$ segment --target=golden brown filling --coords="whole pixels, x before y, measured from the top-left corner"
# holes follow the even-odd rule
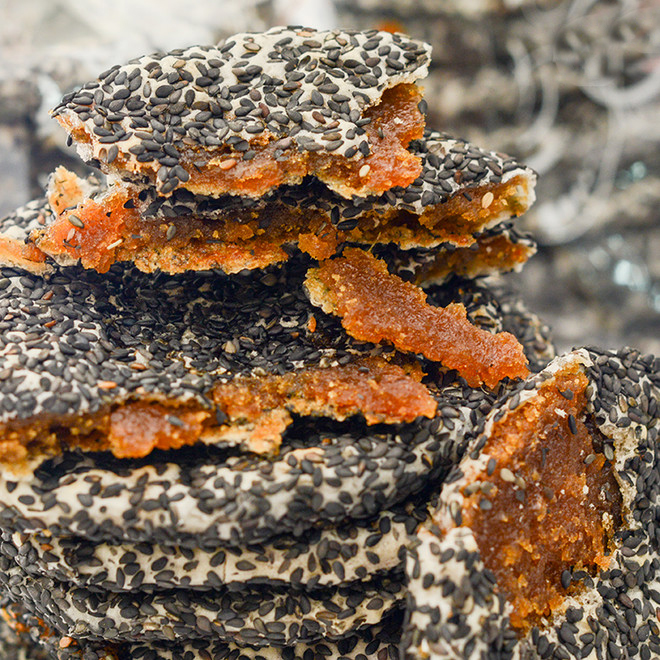
[[[338,315],[347,333],[358,340],[378,343],[386,340],[402,351],[423,355],[430,360],[442,363],[446,368],[456,369],[472,388],[484,384],[492,388],[505,377],[513,378],[524,377],[529,373],[522,346],[512,334],[504,332],[494,335],[473,325],[467,318],[464,304],[453,303],[444,308],[431,306],[426,301],[426,294],[417,286],[389,273],[385,262],[360,249],[350,248],[344,251],[342,257],[322,262],[318,269],[310,269],[305,282],[313,303],[322,307],[324,311]]]
[[[202,441],[215,442],[226,440],[257,453],[274,453],[279,448],[284,430],[292,421],[290,414],[326,416],[341,420],[353,415],[363,415],[368,424],[409,422],[421,416],[433,417],[437,404],[421,381],[423,374],[416,363],[403,367],[389,363],[381,358],[372,357],[357,360],[347,365],[325,368],[311,368],[282,375],[239,378],[229,382],[217,384],[209,395],[216,409],[203,408],[196,403],[144,399],[112,404],[95,414],[48,419],[44,416],[18,424],[9,424],[0,429],[0,464],[19,466],[36,457],[61,454],[62,446],[90,451],[110,451],[119,458],[141,458],[155,449],[176,449]],[[115,383],[101,383],[110,392]]]
[[[601,447],[601,440],[588,427],[583,413],[586,402],[585,389],[589,381],[578,365],[571,365],[541,388],[536,397],[494,423],[492,432],[483,451],[497,462],[491,477],[484,470],[471,483],[481,482],[481,489],[467,497],[463,511],[463,523],[473,530],[485,565],[497,577],[497,588],[503,592],[512,606],[511,625],[523,632],[558,610],[568,595],[580,588],[566,578],[578,569],[593,573],[607,567],[613,528],[622,522],[622,498],[610,464],[594,447]]]
[[[468,278],[472,278],[493,271],[504,271],[525,263],[535,251],[528,245],[512,242],[507,235],[497,235],[478,238],[476,246],[469,248],[459,248],[451,252],[441,252],[436,260],[419,268],[415,273],[415,282],[421,285],[425,283],[443,279],[452,274]]]
[[[371,151],[370,155],[354,160],[347,159],[342,155],[326,152],[300,151],[290,139],[278,140],[271,134],[263,134],[250,142],[250,151],[255,152],[252,158],[244,161],[242,152],[233,151],[228,146],[211,149],[191,148],[182,154],[181,165],[190,176],[184,187],[197,194],[216,196],[231,194],[259,197],[278,186],[289,183],[297,183],[308,174],[314,175],[345,196],[379,194],[395,186],[408,186],[419,176],[421,169],[420,158],[407,151],[410,141],[423,137],[425,119],[418,106],[423,96],[415,84],[401,84],[383,92],[380,102],[364,111],[363,117],[372,121],[365,126],[366,136]],[[121,154],[113,162],[113,169],[138,169],[155,183],[158,163],[129,164],[125,155]],[[90,143],[92,139],[83,126],[77,124],[64,114],[56,118],[77,142]]]
[[[46,262],[46,254],[41,250],[32,244],[24,244],[17,241],[0,236],[0,264],[20,267],[33,272],[38,272],[42,269],[35,265],[43,265],[43,270],[47,269]]]
[[[82,199],[77,177],[63,168],[58,168],[54,174],[49,202],[54,211],[60,214],[50,226],[33,237],[39,250],[32,247],[35,261],[44,261],[44,254],[81,260],[82,266],[104,272],[116,261],[133,261],[142,271],[149,272],[159,269],[169,273],[220,268],[229,273],[258,268],[287,260],[289,255],[282,246],[297,243],[299,248],[318,260],[330,258],[341,242],[374,243],[394,242],[404,246],[432,247],[445,241],[464,248],[473,245],[476,239],[473,235],[506,209],[513,209],[520,205],[518,188],[525,185],[519,177],[505,184],[472,190],[472,204],[459,194],[429,209],[419,217],[404,211],[392,211],[381,216],[373,211],[360,217],[358,226],[350,230],[339,230],[329,222],[327,215],[310,209],[294,209],[275,202],[264,209],[232,212],[226,219],[203,220],[192,215],[166,220],[144,220],[135,209],[139,202],[126,188],[115,188],[101,199]],[[481,200],[484,196],[490,202],[485,209]]]
[[[387,362],[381,358],[373,357],[359,360],[346,366],[323,369],[309,369],[298,374],[290,373],[280,376],[255,377],[239,379],[217,386],[213,392],[213,399],[231,419],[256,419],[265,411],[284,406],[289,410],[301,415],[317,414],[324,409],[331,409],[333,418],[343,419],[358,412],[363,414],[368,424],[411,422],[420,416],[433,417],[437,404],[421,381],[423,375],[417,363],[405,369]]]

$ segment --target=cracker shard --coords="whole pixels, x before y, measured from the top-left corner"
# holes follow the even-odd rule
[[[402,35],[373,31],[324,31],[295,27],[276,27],[264,33],[237,34],[218,46],[198,46],[145,56],[109,70],[64,98],[52,113],[77,144],[82,157],[108,171],[141,180],[144,176],[165,195],[181,187],[196,193],[217,196],[225,193],[258,197],[279,185],[299,183],[304,176],[313,174],[344,197],[365,196],[412,183],[421,171],[420,159],[406,150],[411,140],[422,137],[425,117],[418,107],[422,95],[413,83],[426,76],[431,47]]]
[[[534,199],[535,174],[512,159],[434,131],[426,131],[424,139],[411,142],[410,152],[421,159],[422,173],[410,186],[391,189],[379,196],[344,199],[310,176],[301,185],[280,187],[273,193],[257,199],[227,194],[216,198],[194,194],[182,188],[165,197],[152,186],[138,186],[116,179],[102,185],[95,178],[81,179],[59,166],[49,180],[48,200],[37,200],[0,221],[0,262],[38,272],[50,267],[47,257],[65,266],[79,261],[84,267],[105,273],[115,261],[131,261],[143,272],[221,269],[229,274],[289,260],[293,246],[319,260],[330,258],[343,242],[363,245],[395,244],[404,249],[437,248],[438,264],[423,274],[427,281],[444,278],[450,271],[469,277],[521,266],[532,252],[498,237],[507,221],[525,212]],[[41,221],[35,220],[35,210],[41,214]]]
[[[63,447],[95,451],[110,450],[117,458],[142,458],[155,450],[177,449],[197,443],[239,445],[244,449],[259,454],[272,454],[278,451],[284,433],[292,421],[291,413],[303,416],[325,416],[342,421],[351,416],[363,416],[367,424],[412,422],[419,417],[433,418],[438,404],[421,381],[422,373],[417,365],[405,369],[377,357],[366,357],[349,364],[323,368],[312,367],[279,375],[239,377],[231,381],[215,385],[209,395],[215,406],[215,411],[192,401],[185,402],[147,394],[125,401],[118,400],[94,414],[62,417],[43,417],[26,428],[5,426],[2,431],[14,443],[3,445],[4,454],[11,447],[18,452],[28,445],[40,444],[53,455],[59,454]]]
[[[612,471],[612,465],[602,453],[604,436],[594,428],[584,411],[587,404],[586,389],[589,383],[580,363],[576,361],[567,364],[539,388],[535,396],[492,423],[487,439],[481,451],[496,461],[497,467],[490,477],[486,468],[468,477],[469,482],[492,485],[467,495],[469,484],[462,489],[465,499],[462,511],[463,524],[473,530],[485,566],[495,574],[499,590],[506,595],[512,606],[510,621],[512,627],[523,632],[560,609],[567,595],[579,587],[565,584],[564,572],[583,570],[593,573],[608,567],[614,529],[621,523],[622,510],[621,495]]]
[[[409,580],[408,617],[404,645],[408,657],[447,658],[520,657],[546,657],[550,648],[554,657],[655,657],[658,639],[635,633],[649,628],[657,631],[658,571],[657,521],[652,511],[658,500],[658,477],[660,413],[657,403],[660,384],[660,359],[627,348],[617,352],[592,349],[579,349],[556,359],[540,373],[516,385],[492,407],[459,464],[447,478],[439,500],[411,546],[407,568]]]
[[[284,429],[291,421],[290,413],[306,416],[329,416],[341,421],[353,415],[363,415],[367,424],[412,422],[419,417],[433,418],[438,404],[424,385],[420,381],[422,374],[419,367],[410,367],[407,371],[378,357],[366,357],[346,365],[326,368],[313,368],[281,375],[241,378],[215,386],[212,396],[215,403],[232,422],[242,424],[249,428],[250,448],[260,453],[271,452],[279,447]]]
[[[341,257],[322,262],[319,267],[308,272],[305,284],[311,302],[325,311],[339,316],[347,333],[358,340],[376,342],[389,341],[399,350],[422,355],[430,360],[440,362],[447,368],[456,369],[472,388],[484,384],[493,389],[504,377],[515,378],[524,377],[529,373],[522,345],[508,332],[493,334],[477,328],[467,320],[465,306],[453,303],[444,308],[434,307],[426,303],[426,295],[420,288],[389,273],[386,264],[372,255],[357,248],[348,248]]]

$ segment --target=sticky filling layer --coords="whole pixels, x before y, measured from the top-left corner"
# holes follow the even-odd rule
[[[215,196],[229,194],[258,197],[281,185],[300,182],[305,175],[312,174],[344,196],[379,194],[393,187],[410,185],[421,172],[420,158],[406,150],[411,140],[422,138],[426,118],[418,107],[422,98],[420,89],[414,84],[404,83],[385,90],[379,103],[366,109],[362,116],[368,152],[356,160],[341,155],[325,150],[300,150],[291,138],[276,139],[273,135],[263,134],[249,142],[249,149],[243,153],[225,145],[212,149],[203,149],[192,144],[181,152],[180,165],[188,175],[182,186],[196,194]],[[139,172],[148,176],[151,182],[165,192],[172,192],[156,177],[160,166],[154,155],[152,162],[143,158],[141,163],[130,161],[126,154],[120,153],[114,160],[110,169]],[[61,115],[57,119],[79,143],[90,143],[93,139],[84,127]]]
[[[323,261],[318,268],[308,270],[305,285],[312,303],[341,318],[342,325],[349,335],[361,341],[389,342],[401,351],[421,355],[450,369],[456,369],[472,388],[484,384],[492,389],[504,378],[526,377],[529,373],[523,347],[512,334],[504,332],[493,334],[472,324],[468,319],[465,306],[461,303],[452,303],[444,307],[436,307],[426,303],[426,294],[417,286],[389,273],[386,263],[369,253],[357,248],[347,248],[341,257]]]
[[[101,197],[85,199],[75,175],[58,168],[53,179],[49,201],[57,216],[53,222],[33,234],[32,239],[40,250],[33,249],[42,262],[47,255],[80,260],[84,267],[106,272],[114,262],[133,261],[142,271],[149,272],[159,269],[169,273],[217,268],[231,274],[244,269],[262,268],[289,259],[288,245],[296,245],[315,259],[325,259],[333,255],[341,243],[394,243],[404,248],[433,247],[446,243],[466,249],[478,242],[475,234],[500,219],[518,213],[529,192],[522,178],[516,177],[504,184],[490,184],[471,190],[472,203],[461,194],[456,194],[445,203],[430,207],[420,216],[393,209],[380,214],[373,210],[354,218],[333,223],[327,213],[310,208],[295,207],[276,201],[258,209],[228,211],[215,217],[203,217],[193,212],[172,218],[143,218],[138,208],[141,204],[137,194],[129,188],[117,186]],[[483,198],[491,203],[484,207]]]
[[[542,387],[537,396],[517,408],[495,423],[483,452],[496,462],[492,474],[482,472],[463,493],[470,493],[464,504],[463,523],[473,530],[485,565],[497,577],[497,589],[504,593],[512,606],[511,625],[522,633],[560,610],[566,597],[580,591],[581,583],[572,576],[584,571],[592,575],[608,566],[613,533],[622,520],[622,498],[610,463],[602,453],[603,438],[584,415],[588,379],[577,364],[566,369]]]
[[[77,448],[87,451],[111,451],[117,458],[141,458],[156,449],[176,449],[199,442],[239,445],[248,451],[261,454],[277,454],[285,429],[293,422],[291,415],[330,417],[342,421],[353,415],[361,415],[368,424],[411,422],[420,416],[433,417],[438,404],[421,381],[423,374],[417,364],[398,366],[376,357],[368,357],[343,366],[307,369],[282,375],[240,378],[216,385],[207,395],[212,405],[205,407],[196,402],[184,402],[148,396],[110,403],[94,414],[40,415],[38,419],[9,423],[0,428],[0,465],[11,465],[17,471],[31,460],[57,455],[65,448]],[[98,385],[111,396],[115,383],[103,382]]]

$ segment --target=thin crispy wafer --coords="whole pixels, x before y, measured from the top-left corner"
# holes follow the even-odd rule
[[[367,427],[358,417],[341,423],[302,419],[288,429],[276,460],[243,454],[239,449],[195,448],[156,453],[140,461],[115,460],[104,454],[72,455],[47,463],[31,477],[21,480],[5,472],[1,482],[3,527],[16,531],[50,530],[57,535],[78,535],[98,541],[146,540],[167,545],[192,537],[203,547],[224,541],[237,545],[262,541],[278,532],[301,532],[319,521],[340,522],[350,517],[367,518],[423,488],[429,479],[442,475],[456,455],[457,446],[492,400],[492,393],[470,388],[453,374],[436,373],[428,364],[431,388],[438,403],[436,416],[401,425]],[[125,335],[150,349],[154,327],[165,346],[186,331],[197,334],[196,347],[209,346],[207,338],[236,328],[241,319],[258,324],[260,303],[232,305],[227,331],[217,314],[215,324],[194,325],[192,312],[201,302],[177,308],[175,291],[151,282],[159,291],[151,291],[134,271],[124,280],[124,294],[140,307],[134,312],[161,321],[142,325],[139,333]],[[298,314],[295,296],[287,301],[274,286],[271,296],[264,293],[275,281],[258,282],[248,277],[249,289],[230,287],[227,292],[259,291],[256,297],[236,296],[237,300],[260,298],[272,307],[273,317],[282,319],[295,333],[298,352],[286,353],[286,360],[319,361],[319,350],[314,341],[320,332],[326,332],[330,347],[340,348],[343,334],[337,324],[320,318],[315,332],[307,335],[300,330],[308,325],[307,315]],[[503,324],[499,303],[485,288],[466,285],[431,290],[429,295],[441,305],[462,299],[475,323],[496,332]],[[71,386],[69,392],[92,393],[85,382],[56,380],[50,359],[21,370],[5,371],[4,387],[16,387],[5,399],[31,401],[29,387],[43,389],[34,373],[39,366],[45,370],[39,376],[55,379],[53,387]],[[152,353],[153,369],[136,370],[126,366],[123,371],[145,387],[165,387],[164,375],[181,375],[173,392],[194,393],[193,382],[174,362],[162,362],[164,354]],[[240,374],[269,363],[250,360],[238,352],[206,355],[197,348],[194,354],[197,369],[208,363]],[[537,334],[533,319],[516,309],[506,326],[515,333],[519,331],[531,357],[537,356],[548,336]],[[116,297],[95,308],[88,294],[102,295],[105,277],[87,289],[81,273],[75,291],[84,304],[75,314],[91,315],[109,312],[109,302],[124,304]],[[229,309],[208,292],[220,293],[220,279],[195,276],[196,285],[215,283],[205,291],[206,309]],[[96,369],[89,353],[72,354],[69,374],[88,373],[75,365],[92,364],[84,369]],[[60,292],[68,314],[74,314],[76,297],[62,295],[68,290],[63,278]],[[26,291],[36,292],[38,300],[46,292],[34,282]],[[334,360],[350,359],[350,353],[329,352]],[[258,348],[259,334],[250,334],[256,341],[241,345]],[[77,405],[78,400],[68,396],[62,403]],[[100,388],[99,396],[111,396],[112,390]],[[272,346],[272,331],[264,346]],[[15,296],[19,292],[9,287],[8,295]],[[50,300],[57,309],[58,297]]]
[[[165,590],[153,593],[143,592],[115,593],[77,587],[45,577],[29,576],[7,557],[1,559],[0,585],[13,600],[24,603],[27,609],[44,620],[45,624],[63,636],[100,642],[159,642],[186,641],[203,638],[263,647],[274,646],[279,647],[326,639],[337,639],[363,627],[375,624],[405,596],[402,576],[387,576],[366,582],[305,592],[278,587],[219,589],[209,592],[178,590]]]
[[[367,580],[371,576],[401,568],[409,535],[426,516],[426,503],[421,501],[403,503],[395,509],[381,512],[372,520],[349,522],[338,527],[313,529],[298,537],[287,535],[277,536],[267,542],[240,547],[200,548],[191,543],[166,546],[145,542],[133,544],[93,543],[78,537],[56,537],[47,533],[25,534],[4,532],[0,553],[12,557],[27,574],[37,576],[49,576],[61,582],[108,591],[152,591],[177,588],[205,591],[236,583],[287,585],[300,590]]]
[[[6,660],[44,660],[55,657],[59,660],[170,660],[191,660],[200,656],[208,660],[233,660],[237,658],[257,660],[309,660],[310,656],[326,658],[330,660],[362,660],[366,657],[380,657],[383,653],[392,658],[396,654],[400,638],[402,616],[400,611],[387,615],[379,625],[367,627],[338,641],[324,640],[319,642],[301,643],[285,649],[276,647],[258,648],[205,639],[179,644],[172,643],[128,644],[96,643],[62,636],[47,628],[41,620],[25,611],[19,603],[5,604],[0,624],[0,636],[5,642]]]

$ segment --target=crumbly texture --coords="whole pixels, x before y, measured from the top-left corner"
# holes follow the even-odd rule
[[[454,372],[429,374],[438,408],[434,419],[422,417],[409,424],[367,427],[359,416],[334,425],[321,419],[294,419],[275,459],[204,446],[180,449],[167,455],[156,450],[144,460],[114,459],[104,454],[69,454],[45,463],[27,480],[8,474],[22,465],[20,460],[6,467],[0,482],[3,525],[13,530],[50,529],[56,534],[76,534],[95,540],[144,539],[169,544],[192,538],[197,545],[218,543],[222,539],[236,545],[304,529],[322,521],[337,522],[351,517],[366,518],[418,491],[443,474],[469,430],[484,413],[493,394],[480,389],[471,389]],[[66,269],[48,286],[38,277],[15,274],[0,281],[0,306],[13,315],[3,328],[7,343],[1,383],[5,400],[23,404],[5,412],[4,422],[21,414],[27,419],[48,415],[92,414],[97,407],[140,388],[174,399],[207,401],[214,375],[248,376],[349,362],[365,350],[386,356],[385,348],[356,344],[343,331],[337,318],[314,312],[317,327],[310,333],[310,306],[300,288],[308,263],[302,262],[296,270],[252,274],[239,278],[208,274],[153,278],[128,268],[103,277],[86,270]],[[504,324],[521,337],[531,356],[537,353],[544,338],[535,331],[529,316],[517,310],[510,321],[501,313],[499,302],[483,287],[467,283],[428,290],[429,302],[444,305],[459,300],[465,303],[470,318],[480,327],[495,331]],[[28,338],[40,342],[34,350],[22,344],[27,326],[39,331]],[[28,360],[49,346],[46,359],[27,365]],[[186,496],[180,501],[170,491],[173,484]],[[42,393],[48,381],[50,392],[63,392],[59,398]],[[219,357],[217,346],[227,347]],[[42,454],[30,466],[43,462]],[[90,334],[97,327],[100,338]]]
[[[28,242],[28,238],[33,230],[41,230],[49,223],[53,222],[55,218],[45,198],[39,198],[28,203],[0,220],[0,265],[19,268],[38,274],[47,273],[51,268],[47,261],[47,255],[33,244]]]
[[[199,401],[182,402],[152,395],[134,394],[131,399],[107,405],[93,414],[66,416],[43,415],[20,423],[0,425],[3,439],[0,449],[0,460],[17,463],[29,459],[31,452],[53,457],[64,450],[111,451],[117,458],[141,458],[156,450],[177,449],[200,442],[217,445],[238,445],[244,450],[260,454],[276,454],[284,432],[292,421],[291,414],[316,417],[325,416],[342,421],[352,415],[362,416],[368,424],[410,422],[420,416],[433,417],[437,405],[426,386],[420,383],[422,375],[419,365],[411,364],[406,370],[377,357],[366,357],[345,365],[323,368],[309,368],[281,375],[255,376],[217,383],[207,394],[214,406],[202,405]],[[105,383],[106,391],[114,389],[111,383]]]
[[[151,181],[164,195],[181,186],[196,193],[215,196],[226,193],[260,196],[277,185],[300,182],[307,173],[318,177],[344,197],[381,193],[396,185],[409,185],[420,172],[419,161],[406,150],[410,140],[422,135],[424,119],[415,101],[411,107],[392,104],[390,120],[381,126],[365,112],[382,102],[386,115],[389,111],[383,97],[387,91],[425,77],[431,49],[421,42],[384,32],[332,31],[278,27],[263,33],[236,34],[217,47],[196,47],[143,57],[105,72],[97,79],[65,97],[52,113],[80,146],[82,158],[95,162],[105,170]]]
[[[33,269],[42,267],[46,255],[65,265],[79,260],[84,267],[106,272],[115,261],[132,261],[144,272],[176,272],[214,268],[234,273],[287,260],[295,246],[317,259],[329,258],[343,242],[370,244],[394,243],[405,249],[445,245],[467,248],[476,244],[478,234],[524,212],[534,200],[535,175],[511,158],[479,149],[470,144],[436,132],[428,132],[423,140],[412,142],[410,151],[421,159],[423,174],[408,187],[394,189],[379,197],[345,200],[309,178],[299,186],[288,186],[260,200],[225,195],[217,200],[178,190],[169,199],[158,195],[153,188],[137,188],[116,182],[106,187],[92,186],[60,167],[52,174],[49,189],[48,221],[36,226],[20,212],[0,223],[0,236],[10,231],[17,240],[12,249],[17,253],[31,248],[36,260]],[[490,259],[490,268],[507,268]],[[80,196],[81,188],[89,192]]]
[[[465,308],[458,303],[443,308],[433,307],[427,303],[425,293],[415,285],[389,273],[385,262],[360,249],[349,248],[338,258],[322,262],[319,268],[310,270],[305,281],[305,286],[313,303],[325,311],[339,316],[346,331],[358,340],[375,342],[389,341],[399,350],[423,355],[430,360],[440,362],[448,369],[456,369],[469,385],[475,387],[484,384],[493,389],[504,377],[512,378],[525,377],[529,373],[522,345],[509,333],[491,334],[476,327],[467,319]]]
[[[281,533],[299,534],[318,524],[339,524],[351,518],[367,519],[423,490],[432,481],[442,479],[457,457],[460,446],[491,399],[486,393],[449,382],[437,396],[439,413],[432,419],[422,418],[401,427],[369,428],[349,421],[335,428],[315,421],[290,427],[276,459],[198,447],[166,453],[154,452],[144,460],[116,459],[107,454],[65,454],[41,465],[29,479],[19,479],[4,472],[0,481],[0,509],[5,529],[30,532],[46,529],[58,536],[77,535],[93,541],[146,541],[167,545],[187,543],[206,548],[261,542]]]
[[[511,271],[519,271],[527,260],[536,253],[536,244],[530,236],[518,232],[507,225],[500,225],[476,237],[476,242],[469,247],[456,247],[448,245],[443,248],[401,250],[394,245],[376,246],[370,251],[387,262],[389,271],[423,288],[444,283],[452,277],[459,277],[470,280],[489,275]]]
[[[419,365],[412,363],[407,370],[376,357],[367,357],[346,365],[324,369],[308,369],[297,373],[242,379],[219,385],[214,388],[211,396],[218,409],[233,422],[238,422],[248,427],[249,437],[241,443],[257,453],[274,453],[279,446],[284,429],[291,423],[290,413],[303,416],[327,416],[341,421],[352,415],[361,415],[369,425],[384,423],[391,424],[410,422],[421,416],[433,418],[437,405],[427,387],[420,382],[422,375]]]
[[[391,362],[395,351],[390,347],[366,345],[348,336],[337,318],[320,313],[310,304],[301,287],[311,261],[298,254],[283,268],[234,277],[212,272],[188,273],[174,276],[142,274],[134,268],[117,265],[104,275],[76,267],[58,269],[49,279],[4,269],[0,284],[0,330],[0,389],[7,404],[0,412],[0,422],[6,432],[0,445],[0,455],[6,469],[27,472],[42,460],[61,451],[63,441],[88,450],[107,448],[108,415],[126,404],[146,403],[161,428],[143,443],[143,451],[159,446],[183,446],[200,437],[239,445],[249,440],[250,429],[245,427],[232,438],[221,425],[240,426],[242,419],[216,418],[212,388],[240,377],[247,383],[267,382],[258,379],[318,369],[343,368],[324,374],[340,377],[344,368],[369,354]],[[430,300],[465,300],[470,311],[470,287],[459,290],[454,287],[431,289]],[[403,374],[399,384],[408,383],[419,395],[417,413],[428,414],[430,403],[414,380],[407,381]],[[319,413],[339,414],[334,403],[320,398],[313,404]],[[496,308],[474,322],[489,324],[500,311]],[[379,389],[372,389],[368,372],[360,372],[371,398]],[[288,410],[280,409],[281,430],[288,425]],[[93,434],[94,429],[106,429],[103,439]],[[280,431],[270,436],[276,448]],[[126,447],[124,455],[141,455]],[[399,419],[411,419],[412,409]],[[123,443],[121,433],[114,434],[119,444]],[[353,411],[361,407],[356,399]]]

